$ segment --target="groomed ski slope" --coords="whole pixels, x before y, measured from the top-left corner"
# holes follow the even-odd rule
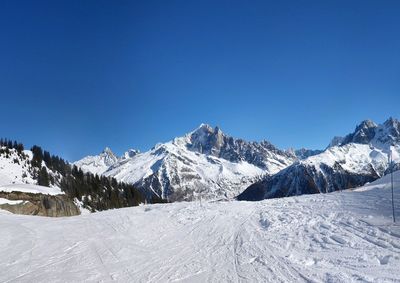
[[[199,202],[152,205],[108,211],[89,215],[65,218],[50,218],[14,215],[1,211],[0,216],[0,282],[257,282],[400,282],[400,226],[392,224],[390,193],[387,182],[388,178],[383,179],[357,190],[319,195],[312,195],[254,202]],[[400,222],[400,171],[395,175],[398,218]]]

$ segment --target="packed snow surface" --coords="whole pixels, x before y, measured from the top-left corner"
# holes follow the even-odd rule
[[[48,187],[36,185],[28,184],[12,184],[10,185],[6,185],[0,186],[0,191],[5,192],[10,192],[15,191],[20,192],[33,193],[38,194],[38,193],[51,195],[55,195],[64,194],[59,187]]]
[[[400,282],[400,226],[391,221],[391,193],[387,176],[358,190],[267,200],[256,202],[199,202],[149,205],[65,218],[47,218],[0,213],[0,282],[237,282]],[[400,172],[395,174],[395,192],[397,211],[400,221]]]

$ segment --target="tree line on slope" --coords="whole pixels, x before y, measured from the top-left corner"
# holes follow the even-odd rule
[[[109,209],[136,206],[143,202],[156,203],[164,203],[165,201],[154,195],[150,199],[145,197],[143,193],[134,186],[126,183],[119,182],[114,178],[95,175],[88,172],[84,173],[81,169],[74,165],[69,164],[68,162],[58,156],[50,154],[50,152],[44,150],[39,146],[35,145],[31,148],[32,154],[31,164],[33,168],[32,173],[38,184],[43,186],[58,185],[69,197],[77,199],[83,203],[83,206],[93,211],[99,211]],[[21,153],[24,149],[23,144],[4,139],[0,139],[0,146],[9,149],[14,149]]]
[[[0,138],[0,148],[1,150],[3,146],[5,148],[4,151],[11,149],[15,149],[20,154],[23,152],[24,148],[23,144],[16,141],[14,141],[6,139]]]

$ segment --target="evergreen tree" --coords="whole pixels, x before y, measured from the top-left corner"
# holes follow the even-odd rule
[[[43,152],[41,148],[38,146],[34,145],[31,149],[32,153],[33,153],[32,162],[32,166],[40,168],[42,167],[43,156]]]
[[[40,170],[38,176],[38,185],[45,186],[47,186],[47,188],[50,184],[49,175],[47,171],[46,167],[43,166]]]
[[[18,153],[22,154],[21,153],[23,152],[24,148],[23,144],[22,143],[18,143],[16,148]]]

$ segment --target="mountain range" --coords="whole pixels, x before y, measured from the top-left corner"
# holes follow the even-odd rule
[[[245,200],[261,200],[267,198],[285,197],[303,194],[324,193],[356,187],[375,180],[389,172],[389,153],[393,155],[394,169],[400,169],[400,124],[398,120],[391,118],[379,125],[367,119],[357,125],[354,131],[342,137],[334,137],[325,150],[295,149],[281,150],[267,141],[252,142],[232,137],[222,132],[220,128],[203,124],[187,134],[165,143],[159,143],[146,152],[130,149],[118,158],[109,147],[98,155],[86,157],[72,164],[35,146],[28,150],[23,150],[23,145],[0,139],[0,190],[4,196],[12,196],[12,190],[29,192],[36,191],[43,195],[47,191],[65,195],[63,199],[52,197],[32,198],[29,213],[40,210],[45,214],[70,214],[74,211],[48,211],[48,201],[76,204],[92,211],[136,205],[143,202],[170,202],[179,201],[232,199]],[[39,189],[35,185],[46,186]],[[20,209],[27,210],[26,205]],[[24,202],[30,197],[25,196]]]
[[[238,196],[238,200],[259,200],[267,198],[283,197],[303,194],[322,193],[351,188],[363,185],[368,182],[374,181],[385,174],[389,167],[389,154],[392,152],[395,169],[399,169],[400,157],[399,159],[400,145],[400,124],[398,120],[390,118],[382,124],[378,125],[370,120],[366,120],[360,123],[353,132],[343,137],[335,137],[328,147],[324,152],[296,162],[286,168],[273,176],[266,176],[261,180],[248,187],[245,191]]]
[[[217,127],[202,124],[198,128],[182,137],[176,138],[169,142],[158,144],[150,150],[143,153],[133,150],[129,150],[122,156],[117,158],[108,147],[99,155],[86,157],[74,163],[84,171],[113,177],[120,181],[130,183],[142,189],[145,193],[150,194],[154,193],[161,198],[171,201],[187,201],[199,199],[210,199],[231,198],[239,194],[250,185],[266,175],[272,175],[292,164],[297,158],[293,152],[280,150],[267,141],[257,142],[250,142],[240,139],[236,139],[225,134]]]
[[[148,151],[143,153],[131,149],[120,157],[115,156],[108,147],[99,155],[86,157],[74,163],[84,171],[113,177],[122,182],[133,184],[148,195],[155,194],[159,197],[171,201],[189,201],[199,199],[229,199],[237,196],[239,200],[255,200],[304,194],[328,192],[358,186],[374,180],[385,174],[388,168],[388,155],[391,148],[396,152],[400,152],[400,122],[393,117],[379,125],[370,120],[362,121],[353,132],[343,137],[334,137],[325,150],[295,149],[283,150],[279,149],[268,141],[252,142],[234,138],[222,132],[220,128],[203,124],[193,131],[166,143],[160,143]]]

